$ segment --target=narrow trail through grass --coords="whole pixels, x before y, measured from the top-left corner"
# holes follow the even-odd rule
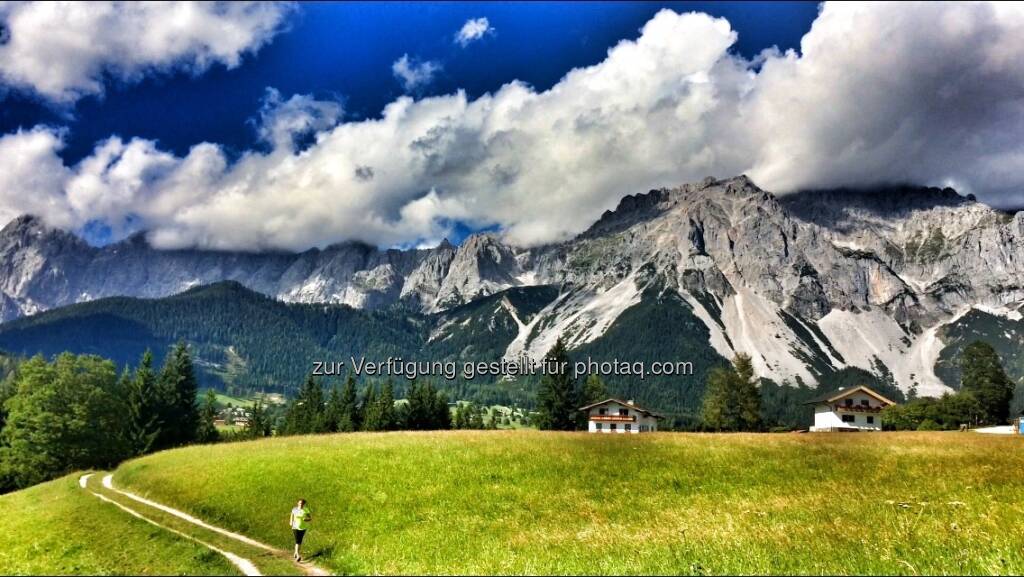
[[[288,552],[272,547],[240,534],[228,531],[170,507],[117,488],[113,483],[113,474],[106,473],[92,474],[80,476],[79,483],[81,488],[130,515],[185,539],[195,542],[223,556],[242,574],[251,576],[272,575],[306,575],[313,576],[330,575],[326,571],[310,563],[295,563]],[[102,476],[102,482],[97,484],[93,477]]]
[[[239,575],[240,571],[224,557],[193,541],[185,539],[133,516],[89,494],[81,487],[79,474],[67,476],[20,491],[0,496],[0,575]]]
[[[105,496],[89,489],[88,481],[92,474],[85,474],[80,479],[80,486],[84,489],[104,502],[111,504],[130,515],[145,522],[170,532],[181,537],[195,542],[223,556],[244,575],[252,577],[259,577],[263,575],[250,560],[221,549],[211,544],[177,530],[164,526],[140,513]]]

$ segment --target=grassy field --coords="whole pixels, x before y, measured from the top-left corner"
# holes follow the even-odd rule
[[[872,574],[963,573],[997,574],[1024,573],[1024,439],[961,433],[754,435],[669,434],[614,436],[509,431],[361,434],[289,438],[169,451],[127,463],[114,476],[118,484],[285,549],[290,545],[287,514],[296,497],[308,498],[316,518],[306,547],[316,563],[343,573],[868,573]]]
[[[159,575],[189,574],[232,575],[237,573],[223,557],[200,546],[174,536],[161,529],[129,516],[80,489],[77,483],[78,475],[72,475],[22,491],[0,497],[0,574],[40,574],[122,574]]]

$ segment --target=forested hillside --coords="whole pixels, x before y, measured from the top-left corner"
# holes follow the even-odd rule
[[[348,362],[351,356],[383,361],[389,356],[412,360],[486,361],[499,359],[524,327],[559,294],[552,286],[515,287],[438,314],[428,315],[398,307],[368,311],[341,305],[284,303],[249,290],[232,281],[195,288],[163,299],[110,298],[66,307],[0,325],[0,349],[24,356],[39,354],[50,357],[65,351],[100,355],[122,366],[135,364],[147,348],[152,350],[158,365],[173,343],[184,339],[191,347],[201,384],[241,394],[256,391],[294,393],[318,361]],[[693,364],[692,376],[603,376],[611,394],[632,398],[669,416],[679,426],[695,425],[709,370],[728,363],[708,343],[708,329],[674,290],[650,289],[615,321],[602,336],[570,352],[570,358],[638,362],[687,361]],[[531,405],[540,377],[523,377],[499,381],[491,377],[467,381],[461,377],[453,381],[434,380],[452,398],[491,404]],[[762,380],[765,421],[772,425],[798,426],[806,423],[810,412],[799,403],[815,393],[812,387]],[[828,376],[828,387],[866,383],[900,396],[886,381],[860,369],[846,369]],[[408,383],[396,378],[395,392],[402,395]]]

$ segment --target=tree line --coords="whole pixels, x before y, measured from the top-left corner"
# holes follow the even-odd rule
[[[150,452],[197,442],[210,442],[218,439],[213,420],[216,410],[209,397],[199,406],[194,367],[187,347],[180,343],[173,348],[159,371],[154,367],[152,354],[147,350],[134,370],[126,369],[119,374],[113,362],[94,355],[61,354],[49,361],[39,355],[17,365],[4,380],[0,391],[0,491],[24,487],[77,470],[112,467],[122,460]]]
[[[396,402],[392,383],[368,384],[361,395],[358,391],[355,378],[350,374],[340,388],[334,383],[325,399],[322,385],[310,375],[296,397],[289,405],[278,430],[279,435],[313,434],[337,432],[411,430],[434,430],[451,428],[452,423],[447,396],[428,382],[413,381],[409,386],[404,401]]]
[[[752,431],[761,429],[761,397],[750,356],[738,353],[731,366],[714,368],[710,371],[703,399],[701,414],[704,429],[716,431]],[[535,422],[540,429],[565,431],[584,430],[588,427],[588,414],[578,409],[609,398],[607,386],[600,376],[592,374],[580,385],[566,370],[545,375],[542,379],[537,397],[538,415]],[[548,366],[568,366],[569,356],[563,340],[559,338],[544,359]]]
[[[908,402],[885,408],[882,422],[891,430],[947,430],[967,426],[1003,425],[1009,422],[1016,385],[1006,374],[1000,358],[992,346],[982,341],[976,341],[966,347],[960,355],[961,386],[958,392],[937,398],[913,398]],[[708,374],[700,412],[700,429],[710,431],[763,431],[770,425],[765,418],[762,397],[763,383],[755,376],[751,356],[739,352],[728,366],[713,368]],[[605,384],[595,375],[591,375],[581,387],[569,374],[544,375],[537,396],[538,415],[536,422],[540,429],[571,431],[587,429],[587,416],[579,408],[608,398]],[[568,351],[560,338],[544,359],[552,363],[568,362]],[[890,385],[884,392],[891,395],[896,388]],[[800,401],[790,397],[790,405]],[[822,385],[836,387],[835,382]]]
[[[958,360],[961,376],[960,389],[955,393],[950,393],[938,398],[923,397],[914,399],[904,404],[887,407],[883,413],[883,423],[888,430],[954,430],[964,425],[974,427],[1006,424],[1011,418],[1011,406],[1016,386],[1006,373],[999,355],[990,344],[976,340],[964,348]]]

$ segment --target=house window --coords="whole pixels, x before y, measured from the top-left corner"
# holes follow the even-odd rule
[[[598,422],[599,423],[595,423],[595,430],[599,430],[598,431],[602,430],[603,427],[602,423]]]
[[[845,399],[845,406],[850,407],[854,406],[853,405],[853,399],[848,399]]]
[[[629,432],[633,429],[632,428],[631,424],[625,424],[625,429],[628,433]]]
[[[613,424],[610,424],[610,430],[614,431],[617,429],[617,425],[615,423],[611,423]]]
[[[841,418],[844,423],[855,423],[855,415],[854,415],[845,414],[841,416]]]
[[[866,419],[867,424],[874,424],[874,416],[867,416]]]
[[[606,408],[603,408],[599,409],[599,414],[601,415],[605,415],[607,414],[607,410]]]
[[[869,401],[866,399],[862,399],[860,402],[861,406],[867,407],[868,405],[869,407]]]
[[[619,411],[619,415],[622,416],[628,416],[628,409],[622,408],[620,408]]]

